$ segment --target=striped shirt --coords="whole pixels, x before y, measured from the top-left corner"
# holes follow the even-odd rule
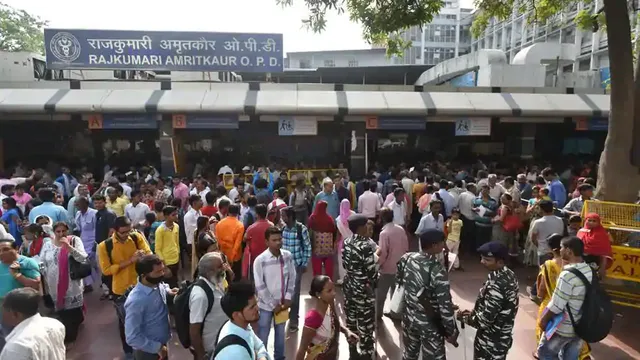
[[[581,271],[588,280],[592,281],[593,272],[591,268],[588,264],[582,262],[580,263],[566,265],[559,276],[554,293],[547,307],[548,310],[556,314],[566,312],[566,308],[569,307],[576,323],[581,319],[581,310],[584,300],[586,292],[585,284],[575,275],[567,269],[574,267]],[[571,320],[568,315],[560,324],[557,330],[557,334],[566,337],[575,337],[575,332]]]
[[[296,224],[292,227],[285,226],[282,232],[282,249],[291,253],[296,267],[307,267],[312,251],[309,233],[307,227],[296,221]],[[300,227],[302,240],[299,239],[298,234],[298,227]]]
[[[261,310],[271,311],[285,300],[291,300],[293,296],[295,283],[296,269],[291,252],[282,249],[279,257],[274,256],[268,248],[255,258],[253,268],[255,285],[258,295],[258,305]]]

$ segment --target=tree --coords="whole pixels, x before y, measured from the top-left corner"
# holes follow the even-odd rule
[[[603,28],[607,32],[611,79],[610,88],[611,102],[607,136],[599,164],[597,194],[598,198],[610,201],[623,202],[632,202],[636,200],[640,186],[640,96],[640,64],[635,57],[633,46],[637,42],[635,36],[632,42],[631,20],[629,14],[635,1],[613,0],[602,0],[603,7],[597,11],[596,15],[582,10],[575,19],[578,26],[587,30]],[[476,0],[476,6],[480,12],[472,27],[472,32],[478,36],[489,24],[488,20],[493,17],[503,20],[510,16],[515,5],[522,13],[532,9],[530,21],[535,21],[543,24],[554,19],[554,15],[580,2],[588,4],[593,1],[583,0]]]
[[[388,54],[402,54],[403,50],[412,44],[401,39],[399,32],[414,26],[421,26],[431,22],[434,15],[438,14],[440,10],[444,5],[444,0],[392,0],[382,1],[360,0],[302,0],[309,9],[309,17],[302,20],[304,26],[315,32],[322,32],[327,25],[326,16],[327,11],[335,11],[343,14],[347,9],[351,20],[360,23],[363,28],[363,38],[371,44],[385,44]],[[293,5],[294,0],[276,0],[277,3],[283,6],[289,6]]]
[[[0,2],[0,50],[13,52],[24,51],[44,54],[44,38],[43,29],[47,24],[47,22],[36,16],[30,14],[24,10],[17,9]]]

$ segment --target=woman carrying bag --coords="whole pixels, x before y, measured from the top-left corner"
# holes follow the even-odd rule
[[[69,227],[65,222],[57,222],[53,227],[55,236],[53,240],[44,244],[41,253],[41,260],[43,264],[43,275],[46,280],[47,292],[51,297],[54,303],[57,316],[65,327],[65,341],[68,351],[76,339],[80,324],[84,321],[83,300],[83,285],[82,278],[88,276],[86,272],[87,256],[80,238],[68,235]]]

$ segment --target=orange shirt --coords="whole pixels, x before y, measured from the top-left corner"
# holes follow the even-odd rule
[[[244,232],[244,225],[235,216],[228,216],[216,224],[216,234],[220,251],[226,255],[230,262],[235,262],[241,260],[242,256],[242,244]]]

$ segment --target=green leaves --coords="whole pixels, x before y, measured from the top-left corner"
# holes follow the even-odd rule
[[[16,52],[21,51],[25,51],[44,54],[44,37],[43,28],[47,25],[47,21],[45,21],[36,16],[34,16],[23,10],[16,9],[0,2],[0,50]]]
[[[309,17],[302,20],[303,25],[308,29],[317,33],[322,31],[327,27],[326,16],[327,11],[335,11],[342,13],[348,10],[352,21],[359,23],[363,26],[363,38],[371,44],[386,44],[388,55],[401,55],[404,49],[410,46],[411,42],[403,40],[399,35],[402,31],[414,26],[421,26],[431,22],[434,15],[438,13],[444,5],[444,0],[378,0],[374,1],[368,0],[299,0],[304,2],[309,10]],[[277,3],[283,6],[292,6],[294,0],[276,0]]]

